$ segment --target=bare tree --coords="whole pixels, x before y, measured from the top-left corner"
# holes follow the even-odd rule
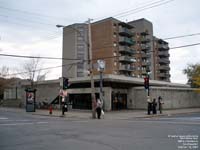
[[[41,80],[45,80],[46,77],[48,72],[50,71],[46,71],[42,70],[42,63],[41,59],[37,58],[33,58],[23,64],[22,67],[22,71],[23,73],[21,74],[22,78],[29,80],[31,82],[31,86],[33,86],[34,82],[41,81]]]
[[[0,70],[0,78],[7,78],[9,74],[9,68],[6,66],[2,66],[2,68]]]
[[[9,68],[6,66],[2,66],[0,69],[0,99],[3,99],[4,93],[5,88],[10,87],[8,86],[13,83],[18,79],[14,77],[15,76],[11,77],[9,75]]]

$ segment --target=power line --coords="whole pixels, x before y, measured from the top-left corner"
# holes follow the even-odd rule
[[[122,13],[116,15],[116,17],[120,18],[126,16],[136,13],[149,9],[154,7],[158,7],[158,6],[166,4],[175,0],[171,0],[165,1],[166,0],[162,0],[160,1],[152,2],[152,3],[145,5],[141,7],[139,7],[135,9],[133,9],[129,11]]]
[[[40,71],[53,69],[63,67],[70,65],[71,67],[71,65],[75,65],[81,62],[75,62],[77,63],[73,63],[61,65],[57,66],[44,68],[32,70],[32,71],[19,72],[19,73],[8,74],[7,76],[14,76],[22,74],[24,74],[32,72],[36,72]]]
[[[169,48],[171,49],[177,49],[187,47],[195,46],[200,45],[200,43],[195,43],[193,44],[185,45],[174,47]]]
[[[17,55],[3,54],[1,52],[0,56],[12,57],[27,58],[31,58],[46,59],[55,59],[59,60],[57,59],[62,60],[79,60],[84,61],[88,61],[90,60],[79,59],[65,58],[50,57],[44,57],[30,56],[21,55]],[[183,45],[175,47],[171,47],[170,49],[176,49],[185,47],[189,47],[193,46],[200,45],[200,43],[192,43],[194,44],[184,45]],[[120,56],[107,56],[105,57],[101,57],[93,59],[92,60],[104,59],[108,59],[118,57],[122,57]],[[109,47],[111,47],[110,45]]]
[[[53,69],[66,66],[71,65],[77,65],[79,63],[83,63],[87,61],[85,60],[80,60],[80,62],[76,62],[68,64],[56,66],[52,67],[44,68],[39,69],[30,71],[28,72],[23,72],[12,74],[6,75],[9,76],[13,76],[21,74],[25,74],[26,73],[39,71]],[[200,45],[200,43],[193,43],[195,44],[184,45],[170,48],[173,49],[177,49],[187,47],[195,46]],[[122,56],[112,56],[108,57],[105,57],[93,59],[94,60],[103,59],[107,59],[120,57]]]
[[[26,23],[30,23],[30,22],[43,25],[48,26],[55,26],[55,24],[45,23],[36,21],[23,18],[17,17],[13,17],[19,20],[25,21]],[[8,19],[9,18],[13,18],[7,15],[4,15],[0,14],[0,17],[3,17]]]
[[[164,0],[161,0],[157,1],[150,1],[150,3],[143,3],[146,4],[139,7],[137,7],[133,9],[129,10],[113,15],[111,16],[114,17],[120,18],[122,17],[130,15],[136,13],[149,9],[154,7],[158,7],[158,6],[166,4],[175,0],[167,0],[169,1]],[[106,18],[108,17],[98,17],[100,18],[96,18],[93,20],[97,20],[101,19]],[[158,5],[155,5],[156,4]]]
[[[150,9],[156,7],[169,3],[175,0],[170,0],[168,1],[154,5],[146,7],[140,9],[124,15],[122,15],[116,18],[119,18],[131,15],[142,11]]]
[[[33,15],[39,17],[40,17],[55,18],[53,19],[57,18],[56,19],[66,20],[67,18],[60,17],[47,15],[45,14],[43,14],[32,12],[27,11],[18,9],[3,7],[4,6],[0,6],[0,9],[4,9],[4,10],[17,12],[22,13],[28,15],[26,14]]]
[[[191,36],[195,36],[200,35],[200,33],[192,33],[194,34],[190,34],[177,36],[172,37],[164,38],[164,40],[169,40],[178,38],[182,38]]]
[[[81,60],[79,59],[65,58],[49,57],[45,57],[33,56],[22,55],[18,55],[4,54],[1,53],[0,56],[12,57],[25,58],[32,58],[45,59],[49,59],[62,60]]]

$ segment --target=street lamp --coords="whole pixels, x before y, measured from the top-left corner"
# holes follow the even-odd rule
[[[92,106],[92,118],[96,118],[96,113],[95,109],[96,105],[96,99],[94,85],[94,80],[93,75],[94,77],[93,70],[93,65],[92,58],[93,60],[92,53],[92,47],[91,32],[91,19],[88,19],[87,24],[88,22],[88,41],[85,41],[84,39],[84,41],[88,47],[89,58],[90,74],[91,86],[91,90]],[[80,31],[75,28],[71,26],[67,26],[68,27],[72,29],[78,33],[81,35],[79,36],[83,36],[80,32]],[[62,27],[62,28],[67,27],[63,25],[57,25],[55,26],[59,28]]]

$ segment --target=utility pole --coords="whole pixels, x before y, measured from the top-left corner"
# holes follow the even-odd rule
[[[92,43],[91,28],[91,19],[88,19],[88,35],[89,41],[88,45],[89,55],[89,61],[90,71],[91,87],[91,91],[92,107],[92,117],[93,119],[96,118],[96,109],[95,111],[96,105],[96,98],[95,93],[94,80],[93,75],[94,77],[93,72],[93,64],[92,49]]]

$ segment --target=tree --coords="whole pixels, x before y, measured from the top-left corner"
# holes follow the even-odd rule
[[[9,68],[6,66],[2,66],[0,69],[0,99],[3,99],[4,95],[4,92],[5,88],[9,86],[10,84],[15,82],[17,78],[14,77],[10,78],[9,77]]]
[[[192,85],[191,86],[191,87],[196,88],[200,88],[200,64],[196,63],[198,64],[189,64],[186,69],[183,70],[183,73],[187,75],[188,80],[188,84]]]
[[[31,86],[33,86],[34,82],[41,81],[41,80],[45,80],[46,76],[48,72],[49,71],[46,71],[42,70],[42,64],[41,59],[37,58],[32,58],[34,59],[31,59],[23,64],[22,67],[22,75],[21,73],[22,78],[29,80],[31,82]]]

